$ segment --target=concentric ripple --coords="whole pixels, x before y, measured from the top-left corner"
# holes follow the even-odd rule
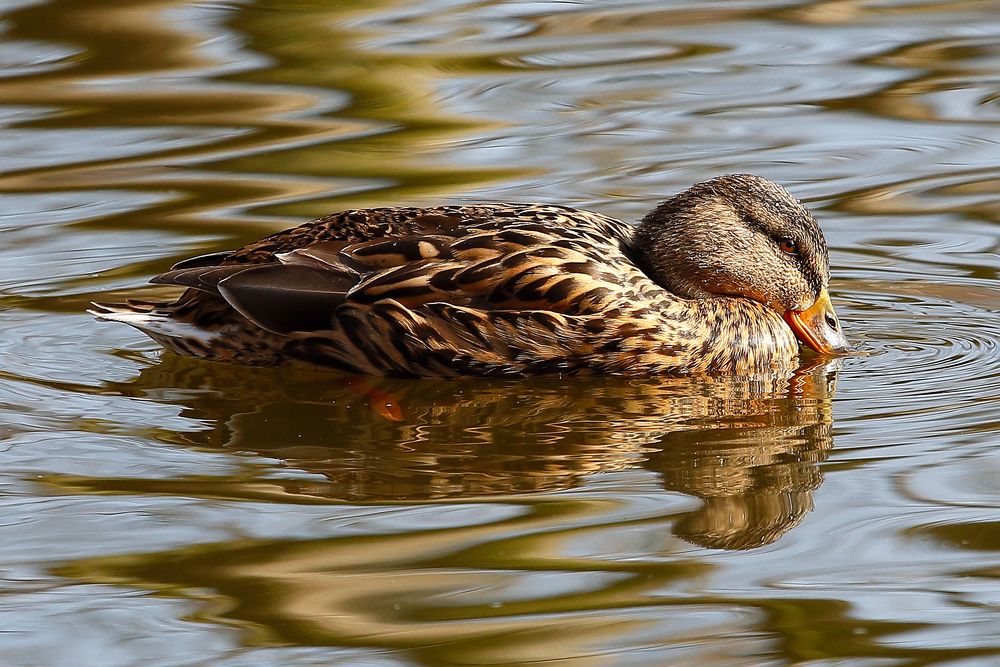
[[[871,376],[844,401],[873,401],[877,405],[887,394],[902,402],[889,405],[893,410],[950,409],[977,404],[1000,397],[1000,289],[985,282],[965,281],[961,284],[945,285],[914,281],[910,282],[873,284],[867,280],[845,281],[850,291],[850,301],[844,310],[848,319],[857,322],[861,349],[876,353],[860,362]],[[990,308],[987,302],[992,300],[998,307]]]

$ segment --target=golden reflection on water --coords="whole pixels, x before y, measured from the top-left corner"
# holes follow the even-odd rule
[[[204,363],[169,356],[131,381],[105,387],[107,391],[179,405],[184,416],[210,427],[172,442],[192,448],[252,454],[280,460],[285,466],[326,478],[171,479],[48,477],[47,484],[69,494],[152,494],[292,504],[332,504],[482,507],[483,512],[445,527],[397,529],[384,534],[294,541],[241,540],[149,554],[83,560],[59,569],[58,574],[96,583],[124,584],[203,599],[192,591],[212,589],[198,618],[244,626],[255,644],[357,645],[409,650],[429,665],[484,660],[543,660],[576,655],[585,664],[602,664],[598,657],[586,657],[586,647],[614,643],[655,623],[643,610],[677,606],[676,616],[701,613],[718,599],[663,599],[662,591],[681,587],[711,566],[682,554],[669,535],[715,549],[750,549],[776,541],[812,508],[812,493],[823,481],[818,466],[833,445],[831,407],[837,370],[829,365],[806,365],[793,373],[753,378],[687,378],[502,381],[371,381],[365,388],[334,383],[332,374],[301,375]],[[637,512],[612,493],[559,494],[603,473],[636,468],[656,473],[664,489],[698,497],[699,507]],[[655,535],[660,558],[616,561],[581,554],[581,546],[632,531]],[[532,591],[524,582],[546,573],[562,582]],[[372,401],[390,400],[400,408],[392,419]],[[679,622],[673,632],[697,638],[699,630]],[[613,608],[637,611],[608,617],[593,612]]]
[[[520,494],[538,494],[574,488],[587,476],[640,466],[659,475],[664,489],[702,498],[702,507],[683,516],[674,530],[683,538],[710,548],[745,549],[771,543],[799,522],[812,505],[811,493],[822,481],[817,465],[833,445],[831,407],[836,377],[835,362],[807,364],[791,374],[739,377],[500,381],[398,381],[373,378],[360,381],[326,373],[314,374],[203,363],[169,355],[130,382],[106,387],[124,395],[178,404],[184,417],[211,425],[210,429],[183,436],[165,434],[171,442],[202,449],[250,453],[279,460],[288,467],[322,475],[327,482],[267,481],[282,490],[265,495],[269,500],[293,502],[296,496],[363,503],[471,499]],[[260,479],[247,486],[209,480],[89,479],[50,478],[49,482],[68,489],[131,493],[153,492],[228,498],[264,498]],[[387,415],[384,404],[391,403],[396,411]]]

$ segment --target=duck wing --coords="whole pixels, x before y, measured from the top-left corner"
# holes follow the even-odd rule
[[[494,204],[430,209],[372,209],[344,212],[266,238],[233,252],[187,261],[152,280],[189,287],[177,302],[146,315],[105,313],[98,316],[129,322],[181,353],[251,363],[280,363],[291,359],[352,373],[409,377],[472,375],[504,376],[588,372],[633,372],[682,364],[681,349],[661,342],[663,290],[649,279],[628,255],[633,227],[605,216],[559,206]],[[179,328],[196,331],[202,342],[177,341]],[[157,330],[146,322],[155,315]]]
[[[499,205],[435,209],[371,209],[346,213],[280,233],[231,253],[220,253],[184,261],[170,271],[152,278],[153,283],[181,285],[222,298],[244,317],[265,330],[280,334],[330,329],[334,311],[345,305],[364,307],[388,300],[408,309],[419,309],[436,302],[482,311],[537,310],[565,314],[599,313],[620,290],[621,275],[611,258],[625,259],[621,246],[631,227],[604,216],[555,206]],[[369,238],[382,231],[385,236]]]

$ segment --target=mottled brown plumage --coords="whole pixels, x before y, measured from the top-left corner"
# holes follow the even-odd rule
[[[276,234],[234,251],[186,260],[151,282],[188,287],[178,301],[97,305],[96,316],[132,324],[178,354],[251,364],[299,363],[330,367],[350,373],[398,376],[507,376],[591,373],[631,374],[756,371],[793,364],[798,351],[796,317],[822,305],[829,276],[826,244],[814,218],[783,188],[753,175],[730,175],[703,182],[663,202],[635,226],[595,213],[554,205],[496,204],[426,208],[379,208],[343,211]],[[827,325],[847,347],[830,309],[822,311]],[[824,329],[819,339],[837,338]]]

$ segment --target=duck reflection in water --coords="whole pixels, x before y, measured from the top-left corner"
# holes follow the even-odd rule
[[[700,508],[680,516],[674,525],[675,535],[706,548],[747,549],[772,543],[797,524],[812,507],[812,493],[823,481],[818,466],[833,445],[831,407],[838,362],[807,364],[793,371],[753,377],[626,378],[438,381],[345,378],[333,387],[328,374],[207,364],[169,355],[131,381],[113,388],[122,393],[182,405],[182,416],[212,424],[211,430],[171,436],[190,446],[256,454],[281,460],[288,467],[322,475],[328,481],[274,480],[288,494],[363,503],[450,500],[551,492],[575,487],[591,474],[641,467],[659,474],[664,489],[702,498]]]

